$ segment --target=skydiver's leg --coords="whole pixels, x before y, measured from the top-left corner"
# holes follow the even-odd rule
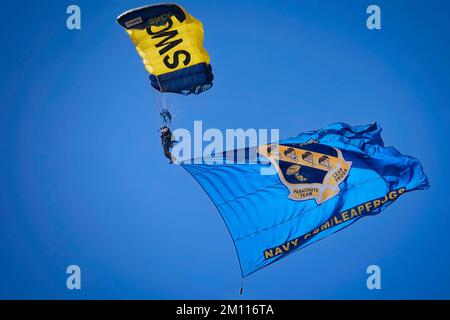
[[[163,146],[164,154],[166,158],[171,159],[171,154],[169,150],[168,146]]]
[[[169,159],[171,164],[172,163],[173,163],[175,159],[171,153],[169,149],[169,146],[167,145],[165,145],[163,146],[164,152],[165,157]]]

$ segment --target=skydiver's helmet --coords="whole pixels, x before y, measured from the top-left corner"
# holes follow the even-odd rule
[[[169,128],[165,126],[162,126],[160,129],[163,135],[164,134],[168,134],[169,132]]]

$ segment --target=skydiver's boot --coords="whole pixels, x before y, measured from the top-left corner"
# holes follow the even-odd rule
[[[176,158],[171,154],[171,158],[169,163],[172,164],[175,162],[176,162]]]

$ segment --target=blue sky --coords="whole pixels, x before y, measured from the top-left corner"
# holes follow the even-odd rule
[[[143,1],[76,1],[82,12],[82,30],[69,32],[65,25],[67,1],[11,2],[3,3],[1,41],[0,126],[0,298],[84,298],[217,299],[239,298],[240,271],[233,244],[217,210],[200,187],[180,166],[169,166],[162,154],[157,130],[160,121],[146,72],[126,33],[114,22],[118,13],[148,3]],[[279,128],[282,139],[339,121],[354,125],[380,122],[385,143],[421,160],[431,184],[430,190],[410,193],[376,217],[367,218],[248,277],[245,281],[245,299],[450,298],[449,208],[447,204],[449,143],[450,49],[448,12],[450,5],[447,1],[303,1],[180,1],[186,10],[202,21],[205,29],[205,46],[210,54],[215,77],[214,88],[199,96],[170,97],[179,106],[174,127],[193,128],[193,120],[202,120],[204,128]],[[65,268],[72,263],[82,267],[82,291],[67,291]],[[377,263],[382,268],[382,291],[369,291],[366,287],[366,267]],[[378,4],[382,11],[382,30],[372,32],[365,27],[367,5]]]

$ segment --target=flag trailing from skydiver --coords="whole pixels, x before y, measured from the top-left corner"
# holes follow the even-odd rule
[[[337,123],[319,130],[303,133],[295,137],[257,147],[256,161],[229,163],[229,152],[214,154],[214,161],[205,158],[195,162],[187,161],[181,164],[195,179],[207,193],[217,208],[227,226],[235,245],[244,277],[300,249],[348,226],[363,217],[377,214],[409,191],[428,189],[429,183],[418,160],[402,154],[391,146],[384,146],[379,125],[353,126],[342,123]],[[250,154],[249,150],[245,150],[244,158]]]

